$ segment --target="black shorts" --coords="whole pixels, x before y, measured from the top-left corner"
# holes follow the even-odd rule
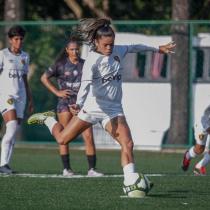
[[[64,98],[59,98],[57,106],[57,113],[65,112],[69,112],[70,111],[69,109],[69,105],[75,104],[76,102],[77,97],[76,95],[72,95],[71,97],[63,99]]]

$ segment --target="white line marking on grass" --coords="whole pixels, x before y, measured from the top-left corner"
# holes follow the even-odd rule
[[[85,175],[74,175],[67,177],[69,176],[65,176],[57,174],[39,174],[25,173],[21,173],[5,174],[1,174],[0,172],[0,177],[21,177],[38,178],[55,178],[70,179],[93,178],[118,178],[123,177],[123,174],[104,175],[102,176],[97,177],[93,177]],[[168,177],[172,176],[187,177],[191,176],[194,177],[201,177],[201,176],[196,176],[193,174],[179,174],[173,173],[175,174],[145,174],[146,176],[151,177]],[[203,176],[202,177],[206,177],[207,176]]]
[[[106,175],[98,177],[93,177],[85,175],[78,175],[66,176],[55,174],[40,174],[24,173],[15,173],[13,174],[0,174],[0,177],[12,177],[16,176],[17,177],[22,177],[39,178],[55,178],[74,179],[81,178],[79,179],[84,178],[116,178],[123,177],[123,175],[121,174],[117,175],[117,174],[110,175]],[[166,174],[147,174],[145,175],[149,177],[153,176],[154,177],[167,176]]]

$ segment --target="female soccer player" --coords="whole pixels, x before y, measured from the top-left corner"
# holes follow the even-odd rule
[[[28,120],[29,124],[40,122],[42,122],[47,125],[52,134],[56,139],[59,144],[65,144],[73,140],[76,136],[89,127],[98,122],[102,124],[103,128],[121,145],[121,164],[123,168],[124,176],[124,192],[132,197],[140,197],[142,190],[139,186],[141,184],[139,174],[135,172],[133,152],[133,142],[129,127],[125,118],[121,102],[122,96],[122,77],[123,71],[121,63],[127,53],[133,53],[145,51],[152,51],[164,53],[171,53],[175,46],[175,44],[171,43],[155,48],[142,45],[121,45],[123,46],[114,45],[115,38],[115,34],[110,24],[111,24],[110,20],[100,18],[96,19],[85,19],[81,21],[78,30],[79,33],[85,42],[90,46],[91,50],[89,53],[84,65],[81,86],[77,98],[77,103],[71,106],[71,107],[75,114],[77,115],[65,128],[53,118],[48,116],[48,112],[32,115]]]
[[[25,30],[20,26],[13,26],[8,30],[8,35],[10,46],[9,48],[6,48],[0,51],[0,111],[3,117],[3,119],[6,125],[6,131],[2,139],[1,148],[1,154],[0,173],[12,173],[12,169],[8,166],[10,161],[16,137],[16,133],[19,127],[24,115],[24,111],[26,103],[26,97],[27,95],[29,110],[30,114],[33,110],[32,98],[27,81],[27,77],[29,62],[29,56],[26,52],[22,51],[23,40],[25,35]]]
[[[53,93],[58,97],[57,111],[58,121],[65,127],[71,119],[72,119],[73,115],[70,111],[70,105],[75,104],[76,102],[77,95],[81,83],[82,69],[84,62],[84,60],[80,58],[79,53],[79,43],[75,37],[71,37],[68,41],[65,48],[60,55],[53,66],[51,67],[42,75],[41,80],[44,85]],[[83,132],[82,135],[85,143],[87,159],[88,161],[89,167],[87,175],[90,176],[102,176],[103,174],[96,171],[96,153],[93,136],[93,131],[91,126]],[[63,165],[63,176],[70,176],[74,174],[72,169],[71,169],[69,157],[69,149],[67,144],[65,145],[59,145],[60,154]],[[50,81],[52,77],[57,78],[58,88]]]
[[[187,171],[190,165],[191,159],[195,158],[200,155],[206,150],[204,149],[209,147],[210,129],[210,106],[207,106],[202,115],[200,118],[200,121],[195,123],[194,129],[195,131],[195,138],[196,142],[195,145],[185,152],[182,163],[182,167],[183,171]],[[209,152],[206,152],[204,155],[203,159],[198,163],[195,165],[194,172],[195,175],[205,175],[206,173],[206,166],[210,161],[210,157]]]

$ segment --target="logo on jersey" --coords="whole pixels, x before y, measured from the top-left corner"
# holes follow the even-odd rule
[[[70,76],[71,74],[71,72],[67,71],[65,71],[64,74],[66,76]]]
[[[102,83],[106,83],[105,82],[114,80],[119,81],[121,80],[121,74],[115,74],[117,75],[105,76],[102,78]]]
[[[21,77],[22,76],[17,73],[13,73],[9,72],[9,78],[16,78],[20,79]]]
[[[199,139],[202,140],[204,139],[205,135],[202,133],[198,135]]]
[[[14,103],[14,100],[11,98],[7,100],[7,103],[11,105]]]
[[[120,58],[118,56],[114,56],[114,60],[115,60],[120,63]]]

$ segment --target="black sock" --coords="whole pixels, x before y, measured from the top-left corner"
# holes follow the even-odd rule
[[[69,154],[65,154],[67,155],[61,155],[61,159],[63,164],[64,169],[71,169],[70,165],[70,161]]]
[[[89,169],[97,167],[96,166],[96,155],[87,155],[88,165],[89,163]]]

